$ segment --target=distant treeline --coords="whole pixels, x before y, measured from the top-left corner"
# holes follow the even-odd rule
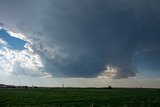
[[[112,86],[104,87],[43,87],[33,86],[35,85],[31,86],[19,86],[21,85],[18,86],[14,85],[10,85],[0,84],[0,88],[27,88],[25,89],[30,88],[42,88],[53,89],[51,88],[56,89],[62,89],[60,88],[65,89],[145,89],[141,87],[131,87],[133,88],[129,87],[125,87],[127,88],[121,87],[115,87],[113,88]]]
[[[18,86],[14,85],[10,85],[0,84],[0,88],[77,88],[90,89],[94,89],[95,88],[96,89],[98,87],[43,87],[33,86],[35,85],[31,86],[19,86],[21,85]],[[103,89],[112,89],[112,87],[110,86],[106,87],[100,87]]]
[[[0,88],[39,88],[36,86],[22,86],[10,85],[0,84]]]

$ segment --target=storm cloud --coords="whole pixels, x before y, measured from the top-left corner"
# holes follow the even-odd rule
[[[153,58],[159,57],[159,54],[156,54],[160,48],[160,30],[159,32],[160,24],[160,1],[156,0],[152,1],[148,0],[134,1],[136,0],[118,0],[114,1],[108,0],[84,0],[86,1],[78,0],[33,0],[35,1],[29,0],[25,1],[17,0],[12,1],[6,0],[0,0],[0,23],[3,23],[4,26],[12,31],[21,33],[25,35],[31,42],[31,47],[36,54],[40,55],[41,58],[44,65],[44,71],[49,73],[56,77],[96,77],[100,75],[107,70],[107,66],[111,66],[111,68],[117,69],[116,73],[115,78],[123,78],[132,77],[136,76],[138,72],[136,66],[134,62],[134,58],[136,54],[140,54],[144,52],[144,50],[153,51],[155,54],[149,54],[152,55],[157,55]],[[160,62],[156,61],[151,61],[159,65],[160,65]]]

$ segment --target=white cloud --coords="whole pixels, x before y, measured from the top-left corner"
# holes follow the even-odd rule
[[[1,26],[0,30],[3,29],[11,36],[25,41],[30,43],[31,44],[32,44],[31,40],[28,38],[26,38],[28,37],[22,34],[23,33],[14,32],[4,27],[2,28]]]
[[[107,65],[106,68],[107,69],[103,71],[98,77],[99,78],[112,78],[116,76],[119,69],[118,67],[110,66],[112,65]]]
[[[1,43],[3,48],[0,48],[0,54],[1,52],[0,61],[0,72],[1,72],[6,75],[24,75],[39,76],[43,76],[48,77],[52,76],[50,74],[43,71],[41,70],[44,69],[44,65],[41,59],[40,55],[39,55],[33,51],[31,44],[32,43],[26,43],[24,47],[27,49],[23,50],[13,50],[9,48],[8,47],[8,43],[2,39],[0,39],[0,45]],[[7,30],[8,33],[15,37],[16,34],[17,38],[22,39],[29,42],[27,38],[23,35],[19,33],[15,33],[11,31]]]
[[[45,72],[43,77],[41,78],[51,78],[52,77],[49,73]]]
[[[26,48],[31,52],[33,52],[33,50],[30,44],[28,43],[27,43],[23,46]]]
[[[0,39],[0,45],[8,46],[8,43],[1,38]]]
[[[24,40],[28,42],[31,42],[27,37],[20,33],[15,33],[9,30],[7,30],[7,32],[9,35],[14,37],[17,38]]]
[[[11,75],[12,70],[13,72],[12,64],[5,60],[1,60],[0,62],[0,66],[1,72],[4,72],[2,73],[8,76]]]

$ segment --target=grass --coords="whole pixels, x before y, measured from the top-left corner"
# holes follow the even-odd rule
[[[0,89],[0,104],[4,106],[19,106],[17,105],[23,106],[27,105],[34,106],[45,106],[54,105],[54,107],[62,107],[60,106],[67,107],[75,106],[84,107],[107,107],[112,106],[110,107],[128,106],[132,107],[133,106],[137,107],[137,105],[143,107],[149,107],[151,106],[156,107],[160,106],[160,89],[117,89],[109,89],[101,88],[103,89],[93,88],[43,88],[36,88],[34,89],[30,88],[26,89],[22,89],[18,88],[20,89]]]

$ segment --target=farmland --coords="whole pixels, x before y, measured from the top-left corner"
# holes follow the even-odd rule
[[[154,89],[130,88],[116,88],[112,89],[104,88],[27,88],[29,89],[23,88],[1,88],[0,91],[0,104],[3,106],[44,106],[46,107],[51,105],[55,107],[102,107],[113,107],[122,107],[120,106],[126,107],[130,106],[131,107],[137,107],[137,105],[143,107],[160,107],[160,89]]]

